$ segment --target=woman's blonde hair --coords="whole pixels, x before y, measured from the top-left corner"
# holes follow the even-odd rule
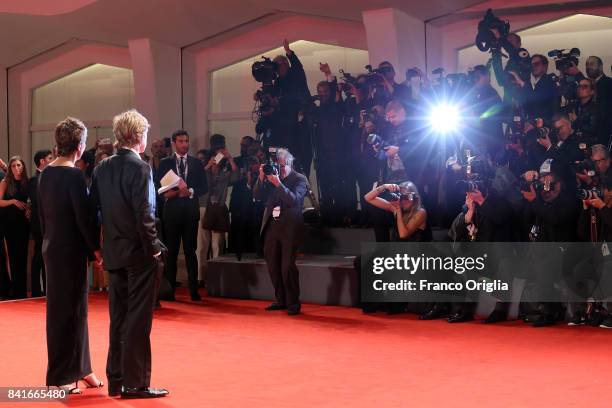
[[[150,126],[148,121],[144,116],[134,109],[132,109],[115,116],[113,120],[113,132],[117,141],[118,147],[130,148],[139,145]]]
[[[406,181],[399,184],[400,189],[399,194],[414,193],[413,204],[408,214],[409,218],[413,217],[419,210],[424,208],[422,204],[422,200],[418,189],[414,183],[410,181]]]

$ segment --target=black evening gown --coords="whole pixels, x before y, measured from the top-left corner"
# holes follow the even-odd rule
[[[11,297],[15,299],[27,298],[27,264],[29,237],[29,222],[26,216],[26,212],[13,205],[3,208],[2,220],[4,231],[4,237],[6,242],[11,273]],[[27,181],[19,181],[15,180],[15,190],[12,194],[6,191],[3,200],[15,199],[27,204],[28,196]]]
[[[92,372],[90,359],[87,317],[88,286],[87,275],[87,258],[99,246],[88,202],[88,195],[85,178],[78,168],[59,166],[47,166],[39,177],[38,197],[41,226],[43,237],[42,251],[47,273],[47,306],[46,319],[48,362],[46,381],[47,386],[57,386],[72,383]]]

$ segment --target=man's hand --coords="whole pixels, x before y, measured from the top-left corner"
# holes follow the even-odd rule
[[[286,53],[288,54],[292,52],[290,48],[289,47],[289,43],[287,39],[285,38],[283,42],[283,46]]]
[[[521,191],[523,198],[529,202],[534,202],[537,196],[533,185],[530,185],[530,191]]]
[[[189,197],[190,195],[190,191],[189,193],[188,187],[184,180],[181,179],[178,186],[179,189],[178,194],[179,197]]]
[[[320,63],[319,68],[320,70],[326,77],[331,75],[331,70],[328,63]]]
[[[477,190],[469,193],[468,192],[468,196],[470,196],[473,201],[474,202],[480,205],[482,205],[486,199],[483,195],[481,191]]]
[[[501,36],[499,30],[497,28],[493,28],[489,30],[493,33],[493,34],[496,39],[499,39]]]
[[[399,151],[399,147],[397,146],[388,146],[385,150],[386,156],[389,157],[394,157]]]
[[[264,164],[261,164],[259,168],[259,173],[258,178],[260,182],[264,182],[266,176],[263,170]]]
[[[576,121],[577,117],[577,115],[574,111],[570,111],[572,112],[569,112],[568,116],[571,122],[572,122]]]
[[[547,151],[552,145],[552,143],[549,137],[548,131],[544,136],[537,139],[538,143],[544,147]]]
[[[5,173],[7,170],[7,166],[5,162],[1,159],[0,160],[0,170],[4,171]]]
[[[577,178],[582,182],[588,185],[591,185],[592,181],[592,177],[588,176],[586,169],[585,171],[584,169],[582,173],[576,173]]]
[[[601,209],[605,207],[606,205],[604,201],[601,198],[597,197],[596,198],[588,200],[583,200],[591,206],[597,209]]]
[[[279,176],[275,174],[271,175],[266,176],[268,181],[276,187],[280,186],[281,182]]]

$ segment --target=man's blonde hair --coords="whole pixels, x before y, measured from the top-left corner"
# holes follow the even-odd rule
[[[131,148],[138,145],[150,127],[148,120],[144,116],[134,109],[132,109],[115,116],[113,120],[113,132],[117,141],[118,147]]]

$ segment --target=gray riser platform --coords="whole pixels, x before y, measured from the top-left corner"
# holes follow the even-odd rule
[[[307,303],[353,306],[358,303],[357,273],[353,268],[353,259],[348,259],[342,256],[306,255],[303,259],[298,259],[297,264],[300,274],[301,301]],[[246,254],[239,262],[233,255],[223,256],[208,262],[207,271],[207,291],[210,296],[249,299],[274,300],[274,292],[264,259],[256,259],[252,254]]]

